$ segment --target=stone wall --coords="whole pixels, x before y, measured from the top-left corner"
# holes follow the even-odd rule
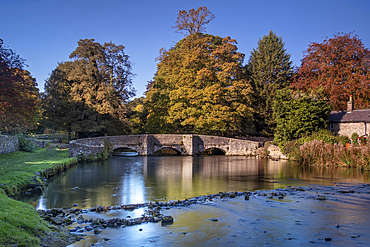
[[[8,153],[15,152],[20,150],[19,141],[18,137],[16,136],[14,136],[0,135],[0,154],[3,153]],[[31,139],[35,144],[37,148],[42,148],[46,146],[49,141],[46,141]]]
[[[17,136],[12,136],[0,135],[0,154],[3,153],[8,153],[12,152],[19,151],[19,141]]]
[[[34,141],[37,148],[42,148],[46,147],[46,145],[51,141],[47,141],[32,139]]]
[[[364,122],[359,122],[357,123],[333,123],[333,127],[332,131],[337,135],[346,136],[350,138],[352,138],[351,137],[353,133],[357,133],[359,136],[363,136],[364,135],[369,134],[369,126]]]

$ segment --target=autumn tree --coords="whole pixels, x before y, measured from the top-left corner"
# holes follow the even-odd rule
[[[54,130],[66,131],[69,135],[68,139],[70,139],[70,135],[72,132],[72,125],[78,118],[77,114],[81,109],[77,106],[77,101],[73,101],[71,95],[71,89],[73,81],[68,79],[68,75],[73,67],[72,63],[69,60],[68,62],[60,63],[58,65],[51,73],[49,77],[46,81],[44,86],[45,92],[41,94],[41,98],[43,113],[44,117],[41,122],[43,127],[47,127]]]
[[[24,70],[25,60],[20,57],[10,49],[4,46],[2,38],[0,40],[0,120],[0,131],[13,134],[18,133],[35,128],[37,120],[39,108],[39,94],[36,81],[31,75],[29,71]]]
[[[108,135],[128,133],[130,127],[128,120],[128,111],[126,104],[129,98],[134,95],[134,90],[132,87],[132,70],[129,58],[124,52],[124,46],[120,45],[116,45],[111,42],[102,45],[93,39],[79,40],[77,49],[71,53],[70,57],[71,61],[60,63],[46,82],[44,99],[45,105],[45,114],[49,119],[57,118],[59,119],[54,121],[58,128],[78,133],[78,137],[86,137],[100,135]]]
[[[369,98],[370,90],[370,74],[368,60],[370,52],[363,44],[357,35],[350,34],[335,34],[333,38],[327,38],[321,43],[314,42],[310,44],[303,57],[301,66],[299,67],[297,77],[294,82],[294,87],[303,91],[312,90],[319,87],[324,88],[324,93],[328,99],[334,110],[345,110],[347,101],[349,100],[349,96],[353,95],[355,99],[356,108],[370,108],[370,102]]]
[[[310,135],[322,129],[326,129],[328,122],[328,116],[331,110],[331,107],[328,103],[322,88],[315,89],[315,92],[311,91],[310,92],[294,91],[290,88],[286,88],[278,91],[273,102],[273,113],[276,120],[276,129],[274,137],[274,141],[278,143],[281,148],[289,141],[300,138],[305,135]]]
[[[253,97],[254,121],[257,133],[258,134],[264,136],[272,136],[275,125],[275,120],[273,116],[272,106],[274,97],[277,91],[290,85],[293,73],[292,66],[292,62],[290,59],[290,54],[286,51],[284,42],[281,37],[278,37],[275,32],[270,31],[268,35],[266,35],[261,39],[259,39],[257,47],[252,50],[247,68],[251,79],[251,83],[253,90]]]
[[[148,110],[148,132],[163,131],[169,133],[187,133],[210,134],[225,136],[244,135],[252,130],[250,119],[251,119],[250,96],[251,90],[250,85],[244,77],[242,65],[244,54],[237,52],[236,41],[228,37],[224,38],[206,34],[196,33],[188,36],[177,43],[175,47],[169,50],[162,50],[158,60],[157,73],[146,96],[145,105]]]
[[[172,28],[176,28],[176,32],[182,33],[185,35],[190,35],[198,33],[204,33],[205,31],[205,25],[206,25],[215,18],[215,15],[210,12],[207,7],[203,6],[204,7],[200,7],[196,10],[192,9],[188,11],[184,10],[179,11],[177,18],[176,25]]]

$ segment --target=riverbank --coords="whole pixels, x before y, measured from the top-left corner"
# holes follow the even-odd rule
[[[21,193],[29,193],[35,190],[42,191],[46,178],[54,175],[64,170],[77,163],[77,158],[68,158],[68,149],[64,149],[51,146],[45,148],[39,149],[32,153],[19,151],[11,153],[0,154],[0,231],[0,246],[50,246],[50,242],[54,246],[64,246],[77,240],[76,238],[68,232],[59,227],[53,226],[41,219],[35,210],[31,205],[17,201],[9,197]]]
[[[34,152],[27,152],[19,151],[11,153],[0,154],[0,158],[1,162],[0,167],[0,193],[11,196],[37,188],[44,185],[44,179],[54,175],[76,164],[78,159],[68,157],[68,149],[64,149],[56,147],[50,146],[44,148],[38,149]]]

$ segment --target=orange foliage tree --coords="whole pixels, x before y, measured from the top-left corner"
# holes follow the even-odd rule
[[[35,128],[36,118],[39,107],[39,93],[35,79],[31,77],[30,73],[26,70],[23,70],[24,63],[24,59],[21,58],[10,49],[3,46],[3,42],[0,38],[0,131],[7,133],[14,134]]]
[[[158,69],[154,83],[150,83],[145,101],[145,105],[149,112],[147,119],[148,120],[147,129],[149,133],[161,132],[168,133],[186,133],[209,134],[224,136],[247,135],[253,130],[251,121],[252,117],[251,100],[251,86],[243,74],[242,63],[245,55],[237,51],[236,41],[228,37],[223,38],[206,34],[197,33],[188,36],[177,43],[175,47],[169,50],[162,50],[159,59]]]
[[[326,96],[334,110],[342,110],[346,109],[346,103],[349,99],[349,95],[354,95],[356,108],[361,109],[370,107],[369,93],[370,95],[370,75],[368,59],[370,53],[369,49],[365,48],[361,40],[357,35],[350,34],[335,34],[333,38],[327,38],[321,43],[314,42],[310,44],[308,49],[305,51],[301,66],[298,69],[296,78],[292,86],[296,89],[307,91],[314,90],[317,88],[322,87]]]

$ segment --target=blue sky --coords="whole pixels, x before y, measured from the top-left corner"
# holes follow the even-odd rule
[[[175,33],[174,25],[179,10],[196,9],[201,6],[206,6],[216,17],[207,27],[207,33],[224,37],[229,36],[238,41],[238,50],[246,55],[244,63],[247,63],[251,52],[259,40],[271,30],[283,38],[287,52],[291,54],[293,64],[299,66],[303,55],[303,51],[307,49],[310,42],[322,42],[325,37],[331,37],[338,32],[348,33],[354,31],[364,43],[365,47],[370,47],[370,0],[269,0],[265,1],[249,0],[220,1],[216,0],[205,1],[147,0],[30,0],[0,0],[0,37],[6,45],[26,60],[27,68],[36,79],[40,90],[43,91],[44,82],[59,62],[67,61],[71,52],[75,50],[79,39],[94,38],[97,42],[102,43],[111,41],[117,45],[124,45],[126,53],[133,64],[133,71],[136,75],[133,80],[133,84],[137,91],[137,96],[141,96],[145,90],[147,82],[152,79],[156,71],[156,59],[162,47],[169,48],[184,37],[181,33]]]

